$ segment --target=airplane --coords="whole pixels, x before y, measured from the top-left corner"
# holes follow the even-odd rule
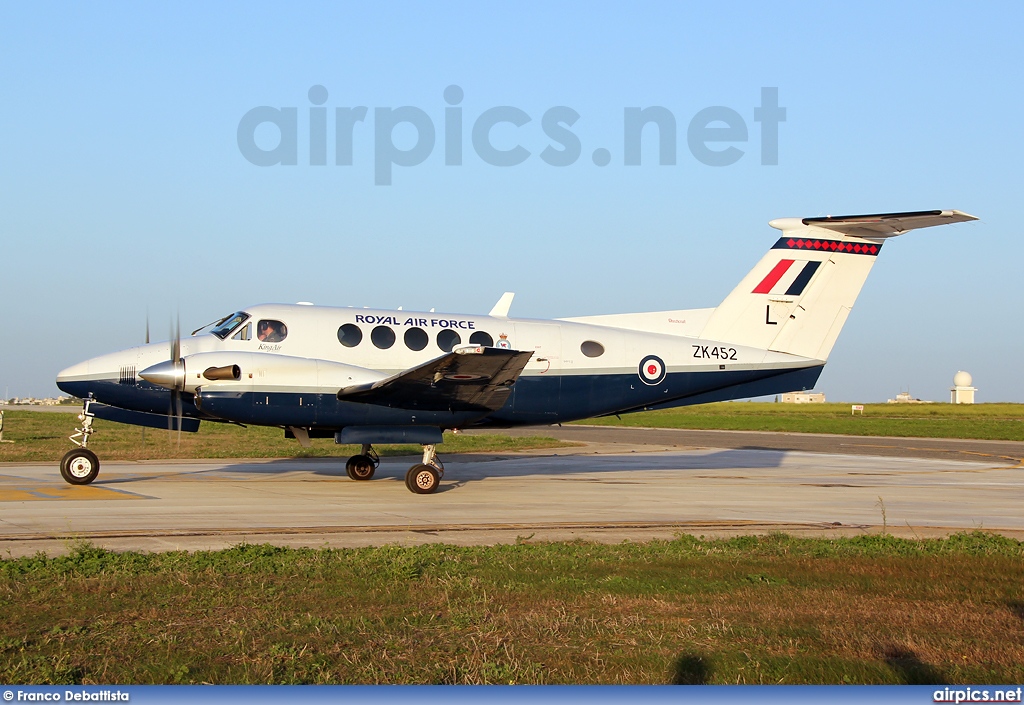
[[[99,459],[87,446],[96,419],[195,433],[202,421],[279,427],[305,447],[316,437],[360,446],[360,452],[347,460],[346,471],[352,480],[371,480],[380,461],[373,445],[407,443],[422,445],[423,458],[406,473],[406,487],[417,495],[436,492],[445,471],[436,449],[446,430],[563,423],[588,418],[813,389],[878,253],[888,239],[914,229],[978,219],[955,209],[880,214],[776,219],[768,224],[783,234],[718,307],[538,320],[509,317],[513,293],[505,293],[487,316],[262,303],[234,312],[184,338],[172,331],[171,341],[140,346],[86,360],[58,373],[57,387],[83,400],[82,425],[70,439],[76,446],[61,459],[61,476],[72,485],[90,484],[99,475]]]

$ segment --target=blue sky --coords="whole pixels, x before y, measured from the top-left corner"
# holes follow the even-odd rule
[[[0,356],[0,388],[12,395],[54,395],[56,371],[74,362],[141,342],[148,310],[156,338],[179,310],[185,331],[246,305],[274,301],[485,313],[505,290],[518,292],[512,315],[542,318],[716,305],[776,240],[766,221],[776,217],[954,208],[978,215],[980,222],[911,233],[886,245],[817,385],[832,400],[881,401],[905,388],[921,398],[943,400],[958,368],[972,372],[980,401],[1024,401],[1024,382],[1015,370],[1024,348],[1020,327],[1022,246],[1015,209],[1021,190],[1022,51],[1019,36],[1024,7],[1016,4],[902,6],[873,2],[846,7],[808,3],[741,3],[704,7],[651,3],[629,8],[544,2],[486,8],[479,3],[225,4],[0,4],[0,292],[4,333]],[[422,164],[394,168],[391,186],[374,185],[374,109],[417,106],[436,127],[436,144]],[[258,167],[245,160],[237,144],[238,123],[251,108],[296,107],[298,164]],[[731,166],[707,166],[689,152],[686,137],[689,120],[709,105],[738,112],[748,131],[742,157]],[[668,108],[677,123],[676,165],[659,165],[656,141],[646,132],[641,166],[623,165],[623,110],[650,105]],[[491,141],[502,150],[521,144],[531,155],[519,166],[493,167],[474,154],[470,134],[475,119],[495,106],[515,106],[532,118],[527,125],[494,127]],[[569,106],[581,116],[571,129],[581,143],[581,157],[568,167],[549,166],[538,156],[551,142],[540,122],[553,106]],[[779,127],[779,164],[761,165],[759,124],[753,120],[763,87],[776,87],[787,118]],[[327,88],[328,165],[309,165],[309,88]],[[463,165],[444,166],[445,87],[462,87]],[[354,128],[352,166],[334,165],[334,107],[367,106],[367,119]],[[397,148],[411,148],[417,133],[405,124],[392,133]],[[590,157],[595,148],[608,148],[612,162],[601,168]],[[275,134],[261,128],[256,142],[272,148]]]

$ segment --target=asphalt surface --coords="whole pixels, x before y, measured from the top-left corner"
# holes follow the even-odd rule
[[[1024,442],[867,436],[747,431],[641,428],[575,425],[527,427],[501,431],[515,436],[543,435],[571,441],[598,443],[621,443],[640,446],[705,447],[737,449],[801,451],[816,453],[837,453],[848,455],[966,460],[994,459],[1018,464],[1024,461]]]
[[[939,536],[962,530],[986,529],[1024,538],[1024,484],[1019,460],[1022,444],[752,433],[564,427],[520,430],[515,433],[553,435],[587,444],[578,448],[511,455],[448,456],[441,488],[435,495],[415,496],[404,487],[404,473],[415,458],[386,458],[370,483],[347,479],[342,462],[330,460],[104,462],[97,482],[82,488],[63,483],[55,464],[0,464],[0,553],[11,556],[63,552],[82,538],[115,550],[216,549],[243,542],[299,546],[353,546],[439,542],[466,544],[577,539],[613,542],[669,538],[681,533],[714,536],[780,531],[801,535],[836,536],[886,531],[904,536]]]

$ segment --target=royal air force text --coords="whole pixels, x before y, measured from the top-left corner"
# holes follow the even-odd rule
[[[398,317],[392,316],[355,315],[354,322],[375,325],[414,326],[421,327],[461,329],[468,330],[475,330],[475,323],[471,321],[465,321],[444,319],[408,318],[403,321]]]

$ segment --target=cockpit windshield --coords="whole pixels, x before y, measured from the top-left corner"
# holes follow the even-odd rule
[[[236,328],[249,318],[249,314],[245,312],[236,312],[220,320],[211,331],[212,334],[223,340]]]

